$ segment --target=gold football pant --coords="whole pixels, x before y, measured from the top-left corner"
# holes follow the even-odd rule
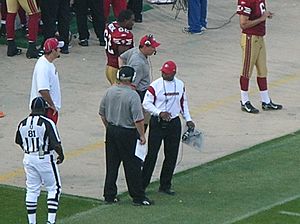
[[[111,66],[108,66],[107,64],[106,69],[106,76],[111,85],[116,84],[117,82],[117,75],[118,69]]]
[[[20,5],[29,16],[28,21],[28,38],[29,42],[35,42],[37,38],[38,33],[38,29],[40,17],[40,12],[36,2],[36,0],[6,0],[7,6],[7,12],[6,22],[7,36],[7,40],[14,40],[15,36],[15,20],[17,12],[20,7]]]
[[[17,13],[18,10],[20,6],[24,9],[27,14],[30,15],[34,14],[39,13],[39,9],[37,5],[36,0],[6,0],[7,5],[7,9],[8,13]]]
[[[241,75],[249,79],[250,79],[251,76],[255,65],[257,72],[257,77],[261,78],[265,78],[267,76],[266,55],[266,50],[263,36],[258,36],[252,35],[242,34],[241,41],[243,67]]]

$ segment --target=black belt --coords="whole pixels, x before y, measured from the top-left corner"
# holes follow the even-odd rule
[[[159,121],[163,121],[169,123],[177,119],[179,119],[179,116],[177,116],[168,121],[162,120],[163,119],[158,116],[156,116],[152,115],[151,117],[158,120]]]
[[[124,127],[116,125],[110,122],[109,121],[108,126],[109,126],[123,129],[136,131],[136,128],[135,127],[131,128]]]
[[[38,151],[31,152],[25,151],[23,152],[27,154],[38,153]],[[50,154],[50,152],[48,151],[43,153],[45,154],[44,155]]]
[[[168,128],[171,123],[176,122],[179,120],[180,123],[180,119],[178,115],[177,117],[170,119],[172,120],[166,121],[162,119],[158,116],[153,116],[152,115],[151,120],[153,120],[153,122],[157,123],[159,127],[160,126],[163,130],[164,129]]]

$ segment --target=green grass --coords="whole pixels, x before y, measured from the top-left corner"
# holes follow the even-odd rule
[[[300,131],[292,134],[264,143],[186,171],[176,174],[173,179],[174,190],[178,193],[174,197],[162,194],[157,192],[158,183],[152,183],[147,191],[148,196],[155,201],[155,205],[148,207],[135,207],[131,205],[131,200],[127,193],[121,194],[121,202],[115,205],[106,205],[85,199],[62,196],[57,224],[78,224],[87,223],[91,224],[106,223],[138,224],[142,223],[177,224],[232,224],[249,224],[300,223],[300,217],[280,214],[278,211],[296,212],[300,210],[299,196],[300,176],[299,168],[300,160]],[[15,188],[9,188],[8,191],[12,191],[10,196],[5,199],[5,203],[0,203],[0,211],[4,211],[2,207],[11,212],[9,216],[5,216],[5,223],[17,223],[9,221],[18,214],[22,220],[26,220],[25,209],[22,203],[24,196],[15,196]],[[18,202],[19,213],[14,212],[16,202]],[[81,201],[87,203],[79,209]],[[47,213],[44,207],[43,213]],[[69,200],[68,206],[65,201]],[[0,195],[5,195],[1,191]]]
[[[0,185],[0,193],[1,203],[0,207],[1,211],[1,219],[0,223],[12,224],[27,223],[27,212],[25,206],[25,189],[3,185]],[[58,212],[58,219],[66,218],[77,213],[91,209],[102,204],[102,202],[98,200],[75,196],[63,195],[60,201],[60,210],[63,212]],[[37,215],[37,219],[38,223],[46,223],[47,219],[47,210],[46,199],[47,197],[45,192],[42,192],[39,198],[38,204]]]
[[[240,221],[234,222],[234,224],[254,224],[261,223],[284,224],[296,224],[300,223],[300,200],[298,197],[298,199],[287,202],[263,211],[253,215]]]
[[[18,47],[27,48],[28,44],[27,39],[25,36],[25,33],[21,30],[17,30],[16,32],[16,36],[15,40]],[[70,31],[72,34],[76,34],[77,33],[77,29],[76,20],[75,16],[73,16],[70,23]],[[153,7],[152,6],[148,4],[144,4],[143,7],[143,12],[153,9]],[[43,39],[41,35],[38,36],[37,45],[40,45]],[[6,44],[6,40],[4,37],[0,37],[0,44]],[[111,12],[108,20],[111,21],[115,20],[115,18],[112,14],[112,12]],[[89,30],[91,27],[92,29],[92,24],[90,23],[88,23]]]

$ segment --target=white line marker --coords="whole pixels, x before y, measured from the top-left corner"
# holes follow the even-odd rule
[[[290,201],[296,200],[296,199],[300,198],[300,194],[293,196],[289,198],[276,202],[275,203],[261,208],[257,210],[251,211],[248,213],[241,216],[235,218],[229,221],[222,223],[225,224],[232,224],[236,222],[250,217],[251,216],[258,214],[258,213],[266,211],[276,206],[284,204]]]
[[[293,216],[297,216],[300,217],[300,213],[291,212],[285,211],[281,211],[278,213],[285,215]]]

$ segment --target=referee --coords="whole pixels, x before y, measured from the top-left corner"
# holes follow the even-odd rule
[[[47,202],[48,208],[48,220],[47,224],[51,224],[55,223],[57,209],[58,209],[59,198],[61,193],[61,183],[58,169],[56,164],[62,163],[64,159],[63,149],[62,148],[60,139],[54,122],[44,116],[46,108],[46,102],[41,96],[33,99],[31,106],[31,114],[19,123],[17,131],[15,141],[24,150],[24,157],[23,161],[26,178],[26,205],[28,216],[28,223],[32,224],[36,224],[36,213],[38,197],[39,197],[42,184],[43,184],[48,192]],[[54,151],[58,154],[56,161],[55,163]]]
[[[107,203],[113,203],[118,202],[116,181],[120,164],[122,161],[124,169],[126,181],[129,193],[133,200],[133,205],[141,205],[148,206],[153,203],[145,196],[145,192],[142,186],[141,160],[135,156],[135,150],[138,137],[140,140],[141,145],[146,143],[144,132],[144,119],[142,107],[139,96],[136,91],[132,90],[131,84],[134,80],[135,76],[135,70],[129,66],[122,66],[117,74],[117,79],[119,80],[119,84],[111,86],[107,91],[100,104],[99,114],[106,129],[106,139],[105,143],[106,153],[106,174],[104,190],[104,198]]]

